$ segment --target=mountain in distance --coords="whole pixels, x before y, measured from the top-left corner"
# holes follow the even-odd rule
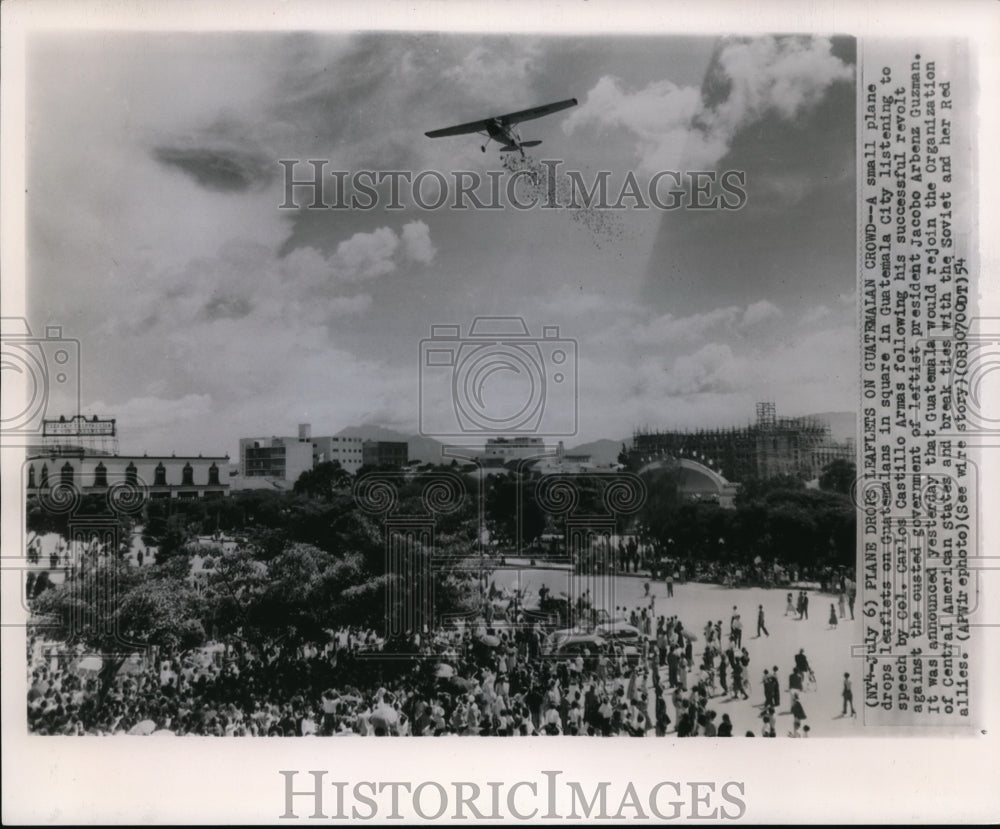
[[[566,449],[566,453],[572,455],[581,454],[590,455],[592,463],[598,466],[605,466],[616,464],[623,444],[627,446],[631,445],[631,438],[617,440],[601,439]]]

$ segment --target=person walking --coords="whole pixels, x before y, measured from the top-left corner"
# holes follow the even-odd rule
[[[744,667],[740,659],[736,659],[732,666],[732,698],[736,699],[741,693],[744,699],[750,698],[746,692]]]
[[[838,620],[836,612],[834,603],[830,602],[829,629],[836,629],[838,625]]]
[[[788,592],[786,599],[786,607],[784,615],[786,617],[791,614],[794,615],[796,611],[792,592]]]
[[[669,571],[666,576],[666,583],[667,597],[673,597],[674,593],[674,575],[672,571]]]
[[[762,603],[760,604],[758,609],[757,626],[757,638],[760,638],[762,631],[765,636],[770,636],[765,624],[765,614]]]
[[[679,650],[675,647],[671,647],[666,658],[668,670],[668,687],[678,687],[678,676]]]
[[[764,696],[764,708],[772,707],[773,703],[772,698],[772,689],[770,673],[766,668],[763,673],[762,685]]]
[[[793,693],[793,699],[791,707],[791,712],[794,719],[794,729],[797,734],[807,716],[799,699],[798,693]]]
[[[856,712],[853,703],[853,691],[849,673],[845,671],[844,675],[842,689],[842,695],[843,701],[842,716],[846,716],[850,707],[850,713],[852,717],[856,717]]]

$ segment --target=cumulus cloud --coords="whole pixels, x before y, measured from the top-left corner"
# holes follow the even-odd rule
[[[630,322],[627,327],[631,340],[641,346],[674,344],[678,345],[695,343],[707,336],[723,333],[743,333],[757,325],[780,317],[783,312],[779,307],[767,300],[760,300],[745,307],[727,306],[682,317],[666,314],[655,317],[645,322]]]
[[[831,312],[827,306],[823,305],[818,305],[808,310],[803,316],[801,321],[805,324],[810,325],[820,321],[830,316]]]
[[[553,322],[580,342],[581,426],[594,436],[617,437],[642,420],[675,425],[739,422],[752,414],[757,393],[819,410],[844,408],[839,397],[855,380],[852,330],[835,331],[830,320],[851,312],[831,297],[824,331],[791,318],[769,327],[779,310],[751,288],[717,301],[724,307],[687,316],[661,313],[672,306],[641,307],[638,292],[648,251],[640,232],[626,244],[594,248],[579,229],[558,224],[566,214],[503,215],[503,233],[476,216],[440,211],[425,223],[387,214],[277,210],[284,196],[277,158],[328,158],[337,169],[451,169],[484,162],[476,139],[422,140],[423,130],[563,97],[550,90],[586,73],[591,90],[565,89],[582,100],[565,124],[581,141],[556,137],[558,118],[539,122],[523,135],[579,150],[579,163],[681,169],[691,160],[721,158],[737,129],[768,112],[790,120],[821,99],[823,86],[851,73],[820,40],[731,41],[715,55],[719,94],[654,78],[673,76],[669,59],[635,82],[618,67],[632,65],[629,42],[609,49],[623,57],[605,61],[590,48],[516,38],[376,35],[332,38],[312,35],[186,39],[124,38],[110,61],[106,37],[55,44],[36,57],[32,95],[40,116],[32,120],[33,299],[58,321],[76,319],[86,341],[84,394],[98,412],[114,415],[152,451],[219,451],[243,434],[278,433],[309,420],[317,433],[375,419],[415,428],[418,374],[409,356],[423,326],[444,307],[464,319],[484,306],[502,312],[528,312],[531,331]],[[426,287],[408,291],[409,275],[442,260]],[[655,215],[637,210],[629,231]],[[269,175],[273,190],[258,186]]]
[[[678,318],[668,313],[650,320],[647,324],[635,325],[633,337],[637,343],[644,344],[688,343],[702,337],[714,329],[733,325],[740,316],[740,308],[732,306]]]
[[[768,300],[760,300],[746,307],[742,315],[741,324],[745,327],[752,327],[764,322],[772,321],[782,315],[782,310]]]
[[[623,298],[617,291],[611,290],[599,291],[590,286],[562,284],[551,293],[538,300],[537,308],[550,317],[569,320],[574,320],[583,315],[593,314],[621,316],[626,319],[632,319],[639,310],[631,301]]]
[[[335,255],[329,260],[332,276],[340,281],[351,282],[368,280],[395,270],[396,264],[393,257],[399,245],[399,236],[389,227],[382,227],[370,232],[359,232],[338,244]]]
[[[573,111],[563,123],[563,130],[569,136],[579,128],[594,125],[626,129],[635,135],[637,143],[636,154],[648,169],[659,167],[666,169],[675,168],[681,157],[690,157],[692,143],[703,144],[704,138],[694,136],[691,130],[692,119],[701,109],[701,95],[695,87],[680,87],[668,81],[656,81],[642,89],[630,92],[623,87],[622,81],[612,76],[603,76],[587,94],[581,106]],[[721,154],[725,147],[713,148],[712,154]]]
[[[734,40],[721,47],[710,78],[715,89],[726,90],[719,100],[708,100],[701,90],[691,87],[680,87],[664,79],[630,92],[616,77],[603,76],[588,93],[583,104],[564,121],[563,128],[569,135],[579,127],[596,125],[627,130],[635,137],[637,158],[645,169],[695,169],[713,165],[726,153],[737,131],[771,113],[789,121],[819,102],[832,83],[852,80],[854,69],[832,54],[829,38],[769,37]]]
[[[832,54],[831,43],[828,38],[794,37],[763,37],[729,43],[720,52],[718,63],[729,84],[729,95],[706,116],[706,120],[715,128],[730,134],[749,121],[755,120],[772,110],[784,119],[792,119],[801,111],[817,104],[831,84],[838,81],[851,81],[854,70]]]
[[[323,324],[348,315],[360,314],[371,306],[371,297],[355,287],[394,272],[407,263],[425,264],[433,258],[434,250],[427,227],[421,222],[412,222],[399,232],[385,225],[370,232],[358,232],[338,244],[332,254],[326,255],[314,247],[299,247],[279,258],[271,246],[237,238],[222,245],[215,256],[195,259],[185,267],[163,274],[162,283],[167,288],[139,294],[133,301],[135,306],[124,322],[115,322],[136,334],[161,325],[183,330],[201,323],[250,319],[254,325],[278,328],[290,325]],[[274,331],[258,328],[258,337]]]
[[[670,395],[703,394],[707,392],[719,393],[733,391],[742,387],[745,379],[738,360],[729,345],[718,343],[709,343],[691,354],[678,357],[667,371],[663,383],[663,390]]]
[[[441,73],[443,82],[461,89],[483,100],[495,101],[498,93],[513,102],[529,86],[535,63],[541,53],[541,44],[533,40],[502,38],[473,44],[462,54],[457,62],[447,68]],[[499,113],[482,112],[482,117]]]
[[[408,258],[422,264],[428,264],[433,261],[436,254],[436,249],[431,241],[429,227],[425,222],[417,220],[404,225],[402,231],[402,239],[405,253]]]

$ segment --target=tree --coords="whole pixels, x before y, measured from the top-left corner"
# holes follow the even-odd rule
[[[841,493],[849,496],[857,476],[856,465],[853,461],[838,458],[832,461],[824,467],[819,478],[819,486],[822,490]]]
[[[315,497],[329,499],[338,493],[350,489],[352,479],[350,473],[343,469],[338,461],[325,461],[303,472],[295,482],[293,490],[296,494],[303,494]]]
[[[522,548],[543,533],[546,525],[545,514],[539,507],[529,488],[516,472],[487,477],[481,484],[486,488],[484,510],[484,517],[492,538],[513,548]]]
[[[77,538],[86,541],[79,533],[85,531],[88,519],[102,519],[102,529],[107,521],[115,525],[118,538],[123,540],[131,538],[134,518],[126,513],[109,509],[105,494],[89,493],[81,496],[78,502],[68,511],[59,510],[49,503],[46,497],[31,497],[27,500],[26,511],[26,524],[28,532],[40,535],[55,533],[64,538],[68,538],[72,527]]]
[[[672,538],[677,542],[677,514],[681,505],[680,484],[680,474],[678,470],[669,468],[660,468],[652,470],[644,475],[647,492],[646,500],[639,512],[639,520],[645,531],[649,540],[661,550],[667,547],[667,540]]]
[[[766,497],[771,493],[778,491],[803,491],[806,483],[800,478],[793,475],[785,474],[763,479],[757,478],[749,478],[740,483],[740,487],[734,500],[737,505],[749,503]]]
[[[62,584],[44,591],[31,603],[37,624],[45,624],[47,634],[71,646],[80,644],[103,657],[103,666],[100,674],[101,696],[107,693],[121,666],[130,655],[153,646],[172,652],[183,652],[201,644],[205,637],[202,602],[192,586],[174,570],[157,567],[136,569],[116,557],[99,555],[84,561]]]
[[[182,552],[186,544],[190,542],[194,534],[188,525],[183,515],[170,515],[163,523],[158,533],[145,532],[143,538],[145,543],[156,546],[156,563],[163,563],[173,556]]]

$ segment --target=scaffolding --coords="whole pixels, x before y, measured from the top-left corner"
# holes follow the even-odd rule
[[[761,401],[756,404],[756,420],[758,427],[766,429],[773,428],[776,424],[776,404],[772,401]]]
[[[697,461],[718,471],[730,481],[739,482],[754,478],[762,480],[788,474],[805,480],[817,478],[823,467],[833,458],[854,459],[854,448],[851,442],[841,444],[832,440],[829,424],[815,417],[778,417],[774,402],[759,402],[756,407],[756,422],[743,427],[688,430],[652,430],[647,427],[635,430],[629,455],[631,464],[636,467],[670,458],[686,458]]]

